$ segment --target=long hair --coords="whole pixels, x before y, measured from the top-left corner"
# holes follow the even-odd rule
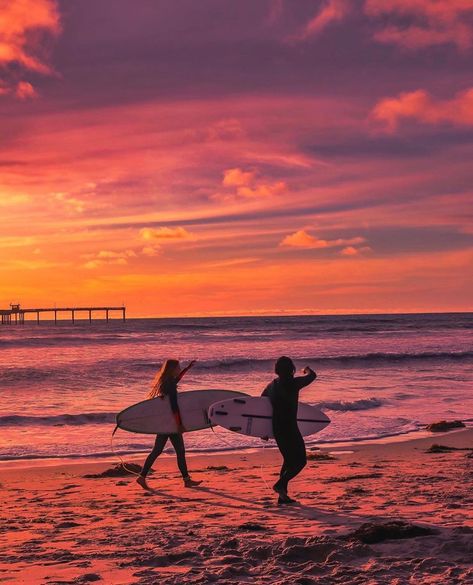
[[[292,359],[286,356],[282,356],[276,361],[275,368],[275,372],[279,377],[279,378],[283,380],[287,380],[293,377],[295,373],[296,369]]]
[[[148,397],[149,398],[163,397],[165,395],[165,391],[164,386],[166,381],[171,380],[177,377],[177,371],[180,365],[178,360],[174,359],[167,359],[154,377]]]

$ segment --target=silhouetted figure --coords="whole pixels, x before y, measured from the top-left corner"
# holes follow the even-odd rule
[[[185,454],[185,447],[182,434],[185,430],[183,426],[177,399],[177,384],[189,369],[194,365],[195,361],[193,361],[185,368],[181,370],[179,360],[167,359],[153,380],[151,392],[148,394],[148,398],[163,399],[168,396],[170,400],[171,409],[176,421],[178,432],[171,434],[157,434],[154,447],[144,463],[140,476],[137,479],[138,484],[145,489],[150,489],[146,481],[146,477],[150,469],[157,458],[162,452],[168,440],[170,440],[175,450],[179,469],[183,478],[185,487],[193,487],[199,485],[202,481],[193,481],[190,477],[188,472]]]
[[[299,430],[297,422],[297,415],[299,395],[300,390],[311,383],[316,379],[316,373],[308,366],[304,368],[304,376],[295,377],[296,368],[290,357],[282,356],[277,361],[275,365],[275,371],[278,377],[271,382],[264,390],[262,396],[268,396],[273,406],[273,433],[279,449],[283,457],[283,463],[280,473],[280,477],[273,487],[274,491],[279,495],[278,504],[285,504],[296,503],[288,495],[288,482],[299,474],[306,464],[306,452],[304,440]]]

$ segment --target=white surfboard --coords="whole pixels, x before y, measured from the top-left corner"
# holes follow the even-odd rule
[[[222,401],[212,404],[209,410],[209,419],[213,425],[219,425],[232,431],[242,434],[261,438],[266,437],[270,438],[274,437],[272,425],[272,406],[269,397],[257,397],[243,396]],[[330,419],[317,407],[303,403],[299,403],[297,416],[299,429],[304,437],[320,431],[330,423]]]
[[[119,428],[131,432],[145,434],[169,434],[177,432],[177,425],[170,404],[169,397],[161,398],[159,397],[142,401],[123,410],[116,416],[116,423]],[[217,401],[223,401],[232,397],[246,396],[241,392],[226,390],[198,390],[195,391],[178,392],[178,403],[184,428],[188,431],[200,430],[211,426],[208,416],[209,406]]]

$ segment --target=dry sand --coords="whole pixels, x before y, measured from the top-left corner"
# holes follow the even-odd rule
[[[425,453],[434,442],[457,447],[473,447],[473,430],[467,430],[394,444],[355,446],[352,453],[341,453],[326,461],[312,460],[292,485],[291,494],[300,500],[299,506],[277,507],[270,486],[276,478],[280,457],[273,448],[249,453],[233,453],[188,457],[193,478],[205,480],[199,489],[183,489],[173,457],[158,459],[150,483],[156,490],[149,494],[137,486],[133,477],[92,479],[83,476],[112,467],[110,463],[77,464],[21,469],[10,466],[0,472],[2,495],[0,534],[0,583],[57,584],[69,583],[148,584],[234,583],[275,584],[357,584],[370,585],[473,584],[473,460],[465,450],[436,454]],[[357,529],[367,523],[381,525],[397,520],[425,528],[427,533],[413,538],[385,538],[407,529],[398,526],[389,534],[358,533]]]

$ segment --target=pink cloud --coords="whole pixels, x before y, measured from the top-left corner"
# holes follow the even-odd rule
[[[349,3],[345,0],[326,0],[323,4],[321,8],[305,26],[303,30],[292,39],[297,40],[305,40],[318,34],[332,24],[343,20],[349,12]]]
[[[306,230],[299,230],[296,232],[284,237],[279,246],[312,249],[320,249],[343,246],[351,246],[364,243],[366,238],[361,237],[357,237],[349,239],[343,239],[329,240],[321,239],[308,233]]]
[[[379,42],[396,44],[409,49],[417,49],[435,45],[439,45],[451,43],[463,50],[471,47],[473,43],[473,28],[464,18],[473,11],[473,0],[366,0],[364,9],[366,14],[373,17],[383,17],[391,15],[417,20],[405,26],[397,25],[388,25],[374,35]]]
[[[357,248],[353,246],[347,246],[340,251],[340,254],[344,256],[358,256],[361,254],[372,251],[371,250],[371,248],[367,246],[362,246],[364,247]]]
[[[30,99],[37,97],[37,93],[33,86],[28,82],[22,81],[18,83],[15,91],[15,95],[19,98],[23,100]]]
[[[473,87],[457,94],[453,99],[435,100],[426,90],[420,90],[402,93],[396,97],[383,99],[376,105],[372,112],[372,117],[384,123],[389,131],[394,131],[402,119],[408,118],[415,119],[428,124],[435,124],[446,122],[458,125],[473,125]]]
[[[44,47],[42,43],[42,37],[40,33],[46,33],[50,35],[57,35],[60,31],[60,20],[57,2],[53,0],[8,0],[2,3],[0,14],[0,66],[19,65],[22,69],[43,74],[51,74],[52,70],[48,63]],[[32,97],[34,90],[28,82],[20,82],[15,93],[19,98]],[[7,80],[7,86],[12,85]]]

